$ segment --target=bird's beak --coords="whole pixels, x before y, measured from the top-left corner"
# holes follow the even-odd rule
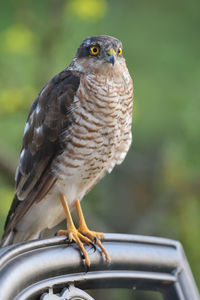
[[[112,64],[113,67],[115,63],[116,54],[115,50],[112,48],[110,48],[108,52],[108,58],[107,56],[106,61]]]

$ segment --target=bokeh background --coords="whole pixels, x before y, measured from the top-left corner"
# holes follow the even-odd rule
[[[24,126],[29,109],[37,94],[48,81],[70,63],[78,46],[84,38],[91,35],[104,34],[112,35],[122,40],[127,64],[134,81],[135,91],[133,122],[133,144],[123,164],[115,168],[111,175],[105,177],[88,195],[82,204],[90,227],[102,231],[160,236],[179,240],[183,245],[198,286],[200,287],[200,188],[200,67],[200,2],[196,0],[123,0],[50,0],[36,1],[24,0],[18,1],[8,0],[0,2],[0,232],[2,232],[5,219],[13,196],[14,186],[14,175],[22,140]],[[155,295],[143,293],[123,292],[125,293],[107,292],[99,299],[161,299]]]

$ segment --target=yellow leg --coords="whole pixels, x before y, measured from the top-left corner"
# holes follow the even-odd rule
[[[85,259],[85,262],[88,267],[90,266],[90,262],[88,254],[83,245],[83,241],[84,242],[88,245],[90,245],[91,242],[90,239],[85,236],[78,231],[80,230],[77,230],[73,222],[70,211],[68,206],[67,201],[64,195],[60,194],[60,198],[63,208],[64,209],[67,221],[67,230],[59,230],[57,234],[60,235],[68,235],[70,241],[75,241],[76,243],[79,247]]]
[[[89,230],[86,224],[84,216],[80,205],[80,201],[78,200],[76,200],[75,204],[78,217],[79,223],[78,231],[83,234],[87,237],[93,242],[97,241],[96,242],[98,246],[99,246],[102,251],[102,252],[105,256],[107,261],[110,262],[111,260],[109,255],[107,251],[104,247],[101,242],[102,241],[100,240],[104,238],[104,234],[102,233],[97,232]]]

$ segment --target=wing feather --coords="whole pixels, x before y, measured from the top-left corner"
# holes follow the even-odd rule
[[[16,225],[35,201],[40,201],[48,192],[55,183],[57,179],[52,172],[51,167],[54,158],[64,150],[65,145],[60,139],[62,132],[67,130],[72,124],[71,116],[70,112],[73,106],[74,97],[79,86],[80,82],[80,73],[66,69],[54,77],[42,90],[34,102],[29,113],[26,124],[21,153],[18,166],[16,173],[16,177],[15,196],[8,215],[5,225],[5,229],[4,236],[6,236]]]

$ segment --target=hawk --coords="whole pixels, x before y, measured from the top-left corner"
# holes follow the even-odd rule
[[[5,228],[2,240],[2,247],[15,243],[40,238],[42,231],[47,228],[52,228],[66,218],[67,222],[67,230],[59,230],[58,235],[67,235],[70,241],[75,241],[83,254],[87,267],[91,263],[83,244],[97,243],[108,262],[111,258],[101,243],[104,234],[89,230],[87,226],[81,209],[80,202],[87,193],[93,188],[106,172],[111,172],[115,165],[123,161],[131,144],[132,139],[131,128],[132,120],[133,86],[122,52],[122,43],[116,38],[104,35],[87,37],[79,47],[71,64],[46,84],[37,97],[30,110],[25,127],[22,147],[15,178],[15,195],[5,224]],[[80,227],[75,227],[70,212],[76,207]]]

